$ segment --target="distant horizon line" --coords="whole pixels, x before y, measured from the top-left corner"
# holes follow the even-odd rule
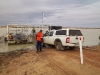
[[[17,25],[20,26],[18,28],[21,28],[21,26],[20,25],[27,27],[29,26],[30,27],[31,26],[31,27],[35,27],[35,28],[42,28],[42,25],[38,25],[38,26],[32,26],[32,25],[22,25],[22,24],[17,24],[17,25],[14,24],[13,25],[9,25],[10,27],[12,27],[12,28],[17,28]],[[62,26],[62,28],[100,29],[100,28],[97,27],[67,27],[67,26]],[[0,28],[6,28],[7,27],[7,25],[3,25],[2,26],[0,25]],[[56,26],[56,25],[43,25],[43,26]],[[43,27],[44,29],[45,27]],[[15,25],[15,26],[14,25]],[[59,26],[59,25],[58,25]]]

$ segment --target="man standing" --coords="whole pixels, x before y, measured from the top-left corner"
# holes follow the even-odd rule
[[[36,37],[36,34],[35,27],[32,28],[33,36],[33,42],[36,42],[36,38],[35,40]]]
[[[32,30],[34,36],[35,33],[35,28],[33,26]]]
[[[40,51],[42,52],[42,46],[41,48],[43,34],[42,31],[41,29],[37,34],[36,37],[36,42],[37,40],[36,45],[37,52]]]

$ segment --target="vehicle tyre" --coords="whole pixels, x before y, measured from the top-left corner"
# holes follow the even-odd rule
[[[15,44],[17,44],[17,42],[15,40]]]
[[[26,45],[27,41],[27,40],[25,40],[24,42]]]
[[[70,50],[75,50],[75,47],[69,47]]]
[[[63,51],[64,49],[64,48],[61,43],[62,42],[55,42],[55,46],[57,50]]]

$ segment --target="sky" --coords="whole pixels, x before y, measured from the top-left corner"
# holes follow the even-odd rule
[[[100,28],[100,0],[0,0],[0,25],[15,24],[30,24],[34,26],[38,25],[42,25],[42,19],[43,21],[43,25],[53,25],[57,26],[74,27],[93,27]],[[43,16],[43,20],[42,17],[42,11],[44,15]]]

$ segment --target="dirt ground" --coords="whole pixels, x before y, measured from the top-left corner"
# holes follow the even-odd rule
[[[83,47],[84,64],[81,64],[80,61],[80,53],[79,48],[75,49],[76,50],[71,50],[67,49],[64,51],[58,51],[54,48],[43,48],[43,52],[36,52],[36,50],[24,50],[16,51],[5,53],[1,53],[0,56],[0,75],[100,75],[100,47]]]

